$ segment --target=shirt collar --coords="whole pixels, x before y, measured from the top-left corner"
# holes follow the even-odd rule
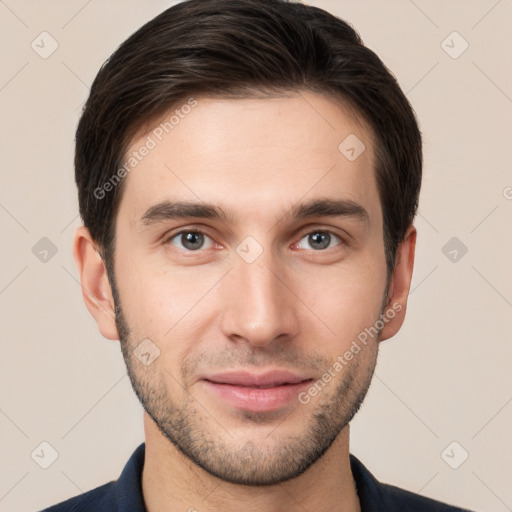
[[[135,450],[126,464],[119,478],[115,484],[115,499],[118,512],[146,512],[142,492],[142,471],[144,463],[145,453],[145,443],[141,443]],[[354,455],[350,454],[350,458],[351,470],[354,478],[362,512],[379,512],[379,506],[382,502],[380,484],[368,470]]]

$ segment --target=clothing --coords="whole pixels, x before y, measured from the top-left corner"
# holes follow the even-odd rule
[[[117,481],[113,481],[45,509],[40,512],[146,512],[142,496],[141,479],[145,453],[145,443],[142,443],[131,456]],[[409,512],[470,512],[462,509],[435,501],[390,485],[379,483],[357,458],[350,453],[350,463],[361,506],[361,512],[386,512],[390,511]]]

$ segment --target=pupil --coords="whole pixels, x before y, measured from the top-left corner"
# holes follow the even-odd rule
[[[325,233],[318,232],[311,235],[310,236],[310,241],[314,247],[315,243],[317,248],[323,249],[329,245],[329,241],[330,235],[327,233]]]
[[[202,234],[194,232],[190,232],[183,235],[182,236],[182,242],[184,239],[183,245],[188,248],[191,249],[196,249],[202,246],[203,245],[203,241],[201,238]]]

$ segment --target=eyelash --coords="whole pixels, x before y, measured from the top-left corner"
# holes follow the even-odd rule
[[[345,240],[339,235],[327,229],[313,229],[305,232],[301,232],[299,242],[293,245],[296,245],[306,237],[310,235],[319,233],[323,234],[327,234],[338,239],[340,241],[337,245],[333,247],[329,247],[322,249],[309,249],[316,253],[326,252],[332,249],[341,245],[346,245]],[[171,235],[165,239],[164,244],[169,244],[174,239],[184,234],[191,234],[189,233],[199,234],[211,239],[209,235],[203,231],[199,229],[184,229],[178,232]],[[202,247],[196,250],[191,250],[184,248],[177,248],[180,250],[190,253],[198,253],[208,249],[203,249]]]

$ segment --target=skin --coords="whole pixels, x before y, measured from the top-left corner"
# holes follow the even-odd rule
[[[403,323],[413,267],[416,232],[412,225],[397,252],[397,262],[388,283],[383,242],[383,220],[375,176],[374,145],[371,132],[350,110],[322,95],[305,91],[271,99],[231,99],[197,98],[198,104],[128,175],[116,222],[115,275],[119,309],[116,320],[113,290],[96,244],[85,227],[78,228],[73,246],[86,304],[106,339],[119,339],[132,385],[144,407],[146,450],[142,487],[147,511],[220,510],[279,511],[283,510],[360,511],[349,460],[349,423],[366,394],[375,366],[379,343],[395,334]],[[375,337],[305,405],[295,399],[273,412],[252,412],[236,408],[213,395],[201,379],[206,373],[244,369],[257,374],[268,368],[287,369],[317,380],[347,350],[360,333],[394,305],[395,313]],[[151,207],[172,200],[212,203],[229,215],[226,220],[195,218],[141,220]],[[323,216],[292,220],[288,213],[299,203],[317,199],[348,200],[367,211],[366,221],[355,215]],[[355,161],[349,161],[337,147],[352,132],[367,148]],[[133,352],[144,339],[150,339],[161,353],[149,366],[140,363]],[[264,251],[250,264],[235,250],[250,235]],[[195,250],[177,233],[183,230],[204,232],[204,245]],[[326,249],[308,234],[331,232]],[[134,141],[128,153],[144,144],[146,133]]]

